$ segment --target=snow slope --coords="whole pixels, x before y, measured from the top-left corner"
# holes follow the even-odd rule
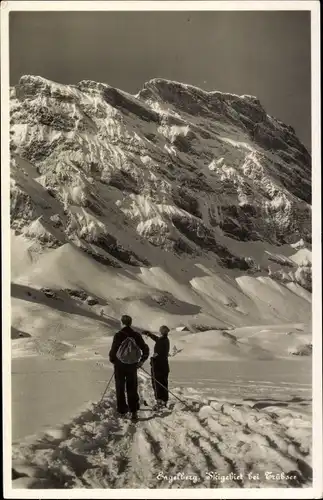
[[[150,409],[153,402],[147,378],[143,373],[140,382],[140,394],[146,405],[142,404],[138,424],[116,418],[113,389],[101,405],[91,404],[69,423],[45,432],[37,441],[24,443],[13,448],[13,488],[174,488],[209,487],[213,488],[308,487],[311,483],[311,419],[305,408],[309,405],[307,398],[284,398],[279,402],[261,397],[239,398],[230,401],[209,395],[206,388],[174,388],[173,392],[183,403],[173,397],[168,409],[155,416]]]
[[[136,97],[102,83],[83,81],[76,85],[62,85],[37,76],[25,75],[11,91],[11,173],[12,279],[32,287],[77,288],[94,295],[107,306],[107,314],[117,319],[122,309],[133,314],[137,323],[143,315],[155,329],[161,320],[176,327],[182,314],[189,321],[197,319],[224,327],[288,321],[308,321],[311,315],[307,292],[311,292],[311,214],[309,176],[311,161],[309,154],[297,138],[292,128],[269,116],[255,97],[203,91],[188,85],[157,79],[147,82]],[[24,295],[14,298],[15,310],[25,312]],[[23,328],[21,317],[13,320]]]
[[[243,328],[231,329],[228,331],[212,330],[179,336],[175,334],[171,335],[172,340],[176,346],[176,360],[199,360],[199,359],[216,361],[223,360],[231,361],[264,360],[282,360],[288,358],[299,348],[306,345],[311,345],[312,341],[311,332],[306,331],[305,325],[285,324],[286,325],[248,327],[244,330]]]
[[[154,246],[185,255],[213,252],[221,264],[246,269],[245,264],[218,245],[217,237],[222,233],[241,241],[265,241],[277,244],[311,240],[310,221],[311,217],[310,156],[291,128],[266,114],[260,103],[254,97],[207,92],[185,85],[158,79],[148,82],[136,97],[101,83],[83,81],[74,86],[61,85],[36,76],[25,75],[11,91],[12,208],[12,226],[20,232],[36,219],[45,227],[37,237],[45,243],[55,246],[67,238],[103,258],[113,257],[135,266],[144,259],[138,247],[132,254],[120,231],[120,224],[127,223],[127,239],[139,236]]]
[[[190,274],[193,270],[184,271],[177,276],[160,267],[139,269],[134,272],[128,269],[116,269],[101,265],[72,244],[66,244],[56,249],[48,250],[32,263],[28,262],[24,272],[14,279],[11,286],[12,300],[11,306],[12,328],[30,336],[13,340],[13,356],[36,355],[43,350],[50,350],[52,356],[67,358],[89,356],[89,350],[98,352],[105,358],[102,348],[109,345],[110,337],[119,327],[119,319],[125,312],[133,316],[135,327],[158,331],[159,326],[166,323],[173,329],[184,323],[190,331],[211,330],[225,330],[229,328],[254,325],[292,323],[311,323],[311,303],[300,294],[269,278],[246,276],[235,277],[209,269],[203,272],[206,276],[191,278]],[[201,344],[207,346],[208,342],[203,340],[205,334],[201,334]],[[202,274],[198,269],[196,275]]]

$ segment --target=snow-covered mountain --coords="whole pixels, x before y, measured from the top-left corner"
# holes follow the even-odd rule
[[[220,300],[222,308],[234,305],[236,317],[231,323],[240,325],[239,317],[253,310],[232,298],[234,286],[254,302],[256,294],[254,285],[273,288],[273,284],[302,303],[310,315],[311,267],[311,157],[296,136],[293,128],[268,115],[256,97],[215,92],[207,92],[189,85],[161,79],[150,80],[135,97],[106,84],[83,80],[76,85],[62,85],[37,76],[23,76],[17,86],[11,88],[11,180],[12,272],[16,280],[44,254],[53,253],[57,268],[66,248],[73,248],[69,268],[80,258],[87,257],[83,270],[94,260],[99,262],[107,272],[126,272],[164,293],[169,292],[179,300],[188,295],[178,291],[184,286],[203,296],[208,303]],[[142,277],[155,267],[167,272],[177,284],[168,289],[170,285]],[[271,322],[272,315],[257,311],[256,317]],[[35,269],[28,283],[35,285]],[[219,284],[220,276],[231,285]],[[157,306],[168,300],[164,295]],[[78,264],[74,272],[82,273]]]
[[[268,487],[311,486],[311,472],[311,158],[290,127],[269,116],[255,97],[209,92],[191,86],[159,79],[152,80],[135,96],[101,83],[83,81],[73,86],[62,85],[34,76],[24,76],[11,91],[11,310],[13,450],[12,486],[22,488],[87,488]],[[132,315],[135,327],[157,331],[162,324],[170,326],[170,405],[162,416],[151,409],[154,399],[147,373],[140,372],[141,415],[136,426],[115,417],[115,391],[106,385],[113,373],[107,355],[122,313]],[[279,481],[268,481],[265,471],[283,475]],[[159,478],[159,470],[167,471],[168,477]],[[177,472],[183,472],[186,480],[176,479]],[[216,471],[216,478],[205,475],[206,471]]]
[[[255,97],[208,92],[190,86],[159,79],[148,82],[136,97],[101,83],[83,81],[75,86],[60,85],[39,77],[25,76],[11,92],[11,149],[13,154],[12,169],[12,226],[53,246],[59,246],[63,241],[71,240],[101,255],[116,257],[133,264],[142,262],[142,257],[134,255],[129,249],[119,253],[115,250],[121,242],[115,240],[117,225],[125,223],[131,232],[136,232],[145,242],[180,253],[196,254],[211,250],[226,263],[226,252],[218,248],[217,236],[220,232],[241,241],[260,240],[275,243],[295,243],[301,238],[310,241],[311,159],[307,151],[297,138],[294,130],[268,115]]]

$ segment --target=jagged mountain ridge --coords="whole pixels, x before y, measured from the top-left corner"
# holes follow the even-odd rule
[[[241,241],[262,241],[277,245],[296,242],[301,239],[309,243],[311,238],[311,158],[292,128],[268,115],[255,97],[204,91],[192,86],[160,79],[152,80],[135,96],[101,83],[86,81],[73,85],[63,85],[35,76],[24,76],[11,91],[11,221],[13,230],[44,247],[57,247],[71,241],[102,262],[119,268],[124,263],[132,265],[149,265],[146,255],[147,244],[158,250],[192,257],[209,255],[224,267],[236,267],[245,271],[253,265],[248,259],[232,253],[221,241],[223,235]],[[136,251],[131,247],[136,240]]]

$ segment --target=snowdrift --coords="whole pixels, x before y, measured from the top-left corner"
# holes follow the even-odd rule
[[[189,267],[184,271],[160,268],[141,268],[135,271],[126,268],[116,269],[102,265],[74,245],[66,244],[59,248],[50,250],[31,259],[26,258],[26,248],[16,238],[12,249],[21,249],[20,272],[13,279],[11,290],[12,296],[12,326],[33,339],[19,338],[13,341],[13,353],[14,357],[38,352],[35,342],[54,340],[56,347],[61,344],[61,349],[53,349],[52,353],[60,351],[63,356],[70,357],[91,341],[94,348],[118,329],[121,315],[127,313],[131,315],[137,327],[157,331],[161,324],[168,324],[172,330],[182,325],[191,331],[206,330],[225,330],[236,327],[266,324],[311,323],[311,304],[308,292],[298,285],[285,286],[267,277],[235,276],[223,270],[214,270],[206,266],[194,267],[196,276],[192,278],[193,269]],[[211,356],[202,334],[200,338],[201,356]],[[232,357],[236,346],[226,341]],[[226,349],[219,346],[218,354]],[[39,350],[46,351],[45,344]]]
[[[262,326],[244,329],[240,328],[232,329],[228,331],[224,330],[213,330],[202,332],[191,333],[183,332],[179,336],[177,332],[171,332],[170,337],[172,344],[174,344],[176,361],[183,360],[226,360],[230,361],[249,360],[268,360],[288,358],[299,350],[303,350],[305,355],[311,356],[311,351],[312,339],[311,332],[304,325],[287,324],[274,327],[270,326],[266,327]],[[308,346],[307,350],[304,346]]]
[[[311,417],[299,411],[307,401],[300,398],[295,402],[289,398],[279,403],[263,399],[224,401],[192,388],[174,388],[172,392],[184,402],[172,398],[168,409],[155,416],[150,408],[153,402],[147,379],[143,376],[140,382],[140,394],[146,405],[142,403],[138,424],[118,419],[114,412],[115,396],[112,390],[101,405],[91,404],[70,422],[58,428],[50,429],[36,439],[32,438],[13,447],[12,475],[14,488],[109,488],[255,488],[309,487],[312,480],[311,455]]]

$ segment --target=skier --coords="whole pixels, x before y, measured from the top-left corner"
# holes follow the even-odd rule
[[[170,347],[170,343],[168,338],[168,334],[170,330],[167,326],[164,325],[159,328],[160,336],[155,335],[147,331],[142,332],[155,341],[154,353],[150,360],[151,368],[152,384],[156,400],[156,404],[155,408],[158,409],[162,407],[166,407],[168,400],[168,386],[169,366],[168,359]]]
[[[140,334],[131,328],[132,322],[132,318],[127,315],[123,315],[121,319],[122,329],[115,334],[109,354],[110,362],[114,364],[114,371],[116,390],[117,410],[120,415],[125,415],[130,411],[132,415],[132,420],[136,422],[139,408],[138,381],[137,376],[137,371],[147,359],[149,355],[149,348]],[[125,390],[127,394],[127,401],[126,403]]]

